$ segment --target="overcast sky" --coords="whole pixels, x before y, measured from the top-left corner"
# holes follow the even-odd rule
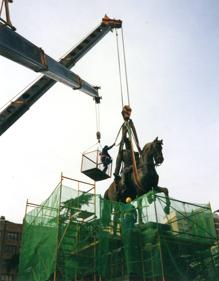
[[[17,28],[17,32],[41,48],[54,59],[59,59],[98,25],[105,14],[112,18],[121,19],[123,24],[131,106],[133,110],[132,117],[137,130],[141,146],[157,137],[162,138],[164,142],[163,152],[165,160],[157,170],[160,177],[160,185],[169,188],[170,196],[179,200],[197,203],[206,203],[210,202],[213,210],[219,209],[219,119],[218,106],[219,78],[219,2],[215,0],[134,0],[112,1],[85,0],[79,1],[67,0],[63,1],[47,0],[15,0],[10,6],[12,23]],[[10,128],[0,137],[1,177],[0,214],[10,221],[21,222],[24,216],[26,200],[39,204],[48,197],[60,180],[61,171],[66,176],[80,180],[92,182],[89,178],[80,173],[81,153],[96,142],[95,104],[92,98],[79,91],[74,91],[63,84],[57,83]],[[101,86],[100,94],[103,98],[100,107],[102,144],[112,144],[122,123],[120,89],[115,32],[110,32],[90,51],[82,58],[72,70],[89,83]],[[0,61],[0,108],[40,75],[1,56]],[[103,194],[112,179],[97,183],[97,192]],[[118,147],[111,152],[115,159]]]

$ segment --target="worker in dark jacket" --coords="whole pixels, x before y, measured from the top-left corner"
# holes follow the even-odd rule
[[[102,150],[101,155],[101,161],[104,167],[103,172],[105,173],[107,170],[109,164],[112,163],[112,159],[108,152],[115,144],[115,142],[113,145],[109,146],[105,145]]]

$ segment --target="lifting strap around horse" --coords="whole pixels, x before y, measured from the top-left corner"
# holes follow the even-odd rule
[[[122,126],[121,126],[118,132],[114,142],[116,145],[116,142],[119,136],[120,132],[122,128]]]
[[[135,155],[133,147],[132,138],[132,132],[130,127],[128,127],[128,132],[130,140],[131,146],[131,158],[133,170],[134,180],[136,187],[137,185],[138,190],[142,190],[142,188],[139,177],[138,172],[137,166],[136,163]]]

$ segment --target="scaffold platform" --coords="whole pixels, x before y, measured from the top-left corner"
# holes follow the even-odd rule
[[[164,211],[166,199],[160,194],[154,194],[152,203],[148,198],[147,194],[135,200],[130,204],[126,204],[104,200],[101,196],[95,194],[95,186],[74,180],[76,189],[65,185],[62,180],[47,200],[27,212],[24,221],[23,237],[21,250],[18,281],[43,281],[47,280],[56,281],[174,281],[214,281],[219,280],[219,256],[218,243],[210,204],[194,204],[170,198],[170,211],[168,215]]]

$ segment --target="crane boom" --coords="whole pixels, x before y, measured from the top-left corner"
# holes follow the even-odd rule
[[[32,43],[14,31],[4,24],[0,23],[0,54],[12,60],[37,72],[41,72],[50,78],[63,83],[73,88],[79,88],[84,92],[93,97],[97,97],[98,93],[96,89],[83,80],[77,75],[71,71],[62,64],[56,61],[46,54],[45,54],[43,50]]]
[[[55,77],[47,73],[48,74],[41,77],[33,84],[27,89],[17,98],[4,108],[0,113],[0,136],[13,124],[46,92],[56,83]],[[72,67],[98,42],[104,37],[107,33],[115,28],[121,28],[122,22],[121,20],[110,19],[106,15],[102,20],[101,24],[96,28],[84,39],[62,58],[58,63],[66,69],[70,69]],[[75,85],[74,89],[78,89],[86,91],[90,91],[90,85],[75,74],[77,84]],[[39,59],[39,62],[42,62],[42,69],[41,72],[47,71],[49,69],[43,68],[44,64],[43,60]],[[98,100],[99,96],[95,94],[95,87],[93,87],[94,93],[93,97]]]

